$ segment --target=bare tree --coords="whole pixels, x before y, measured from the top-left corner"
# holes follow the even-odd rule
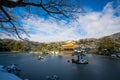
[[[31,13],[44,16],[46,17],[49,16],[56,18],[54,19],[59,19],[59,20],[67,18],[68,19],[75,19],[77,18],[77,14],[83,11],[83,10],[79,5],[79,0],[0,0],[0,30],[1,28],[0,32],[1,32],[11,35],[11,34],[15,36],[17,33],[17,37],[21,39],[22,39],[21,34],[25,33],[27,34],[23,27],[25,26],[20,25],[20,17],[29,17]],[[25,13],[20,14],[16,14],[17,10],[19,10],[20,8],[23,12],[27,12],[24,14]]]

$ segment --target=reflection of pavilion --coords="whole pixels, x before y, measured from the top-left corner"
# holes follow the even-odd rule
[[[75,42],[73,41],[69,41],[65,42],[65,44],[63,46],[63,50],[70,51],[68,50],[73,50],[77,47]]]

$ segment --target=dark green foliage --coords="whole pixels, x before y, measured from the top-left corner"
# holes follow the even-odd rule
[[[46,43],[32,42],[28,41],[30,42],[23,41],[19,41],[10,39],[0,39],[0,51],[19,51],[24,52],[31,51],[35,52],[34,51],[38,52],[38,51],[42,52],[53,51],[61,51],[62,49],[62,44],[59,42]]]
[[[101,39],[100,40],[98,43],[98,51],[102,53],[103,54],[109,55],[113,53],[116,49],[116,43],[112,38],[108,37],[105,37]]]

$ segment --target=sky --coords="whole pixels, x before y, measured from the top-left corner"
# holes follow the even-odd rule
[[[52,20],[51,18],[45,19],[42,17],[38,16],[34,14],[30,14],[32,15],[28,18],[26,19],[21,19],[22,23],[22,25],[29,34],[30,35],[29,40],[33,41],[42,42],[48,42],[59,41],[76,40],[87,38],[98,38],[109,35],[119,32],[120,32],[120,0],[81,0],[80,4],[85,10],[85,11],[84,15],[80,13],[78,16],[79,18],[76,20],[79,22],[73,21],[72,21],[68,24],[64,24],[68,21],[64,20],[62,20],[62,21],[58,23],[56,20]],[[24,35],[23,35],[24,37],[26,36]]]

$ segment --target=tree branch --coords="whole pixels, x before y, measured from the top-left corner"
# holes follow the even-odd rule
[[[78,10],[79,12],[79,7],[76,7],[79,5],[74,5],[69,2],[70,1],[72,0],[38,0],[40,1],[34,0],[36,1],[32,0],[15,0],[17,1],[11,0],[0,0],[0,22],[4,24],[2,25],[7,27],[2,27],[4,28],[9,27],[5,30],[11,31],[9,30],[12,29],[11,32],[15,32],[18,38],[22,39],[23,40],[20,35],[21,34],[24,32],[25,33],[24,29],[18,25],[20,21],[14,17],[10,16],[11,12],[7,11],[7,9],[12,8],[13,11],[14,9],[16,11],[14,15],[14,12],[13,14],[15,17],[15,15],[19,16],[17,15],[21,16],[23,15],[23,11],[22,14],[16,14],[17,10],[13,8],[20,7],[27,8],[28,8],[28,12],[30,12],[30,6],[37,7],[40,11],[44,11],[45,12],[40,12],[41,15],[46,13],[50,16],[56,19],[63,19],[63,17],[65,18],[74,19],[76,18],[76,14],[74,13],[79,13]],[[8,26],[5,25],[7,24]],[[33,12],[34,14],[34,11]]]
[[[9,20],[4,21],[3,22],[7,22],[11,20],[11,18],[7,12],[6,12],[2,6],[0,6],[0,8],[4,14],[5,14],[8,19]],[[2,21],[0,21],[1,23]]]

